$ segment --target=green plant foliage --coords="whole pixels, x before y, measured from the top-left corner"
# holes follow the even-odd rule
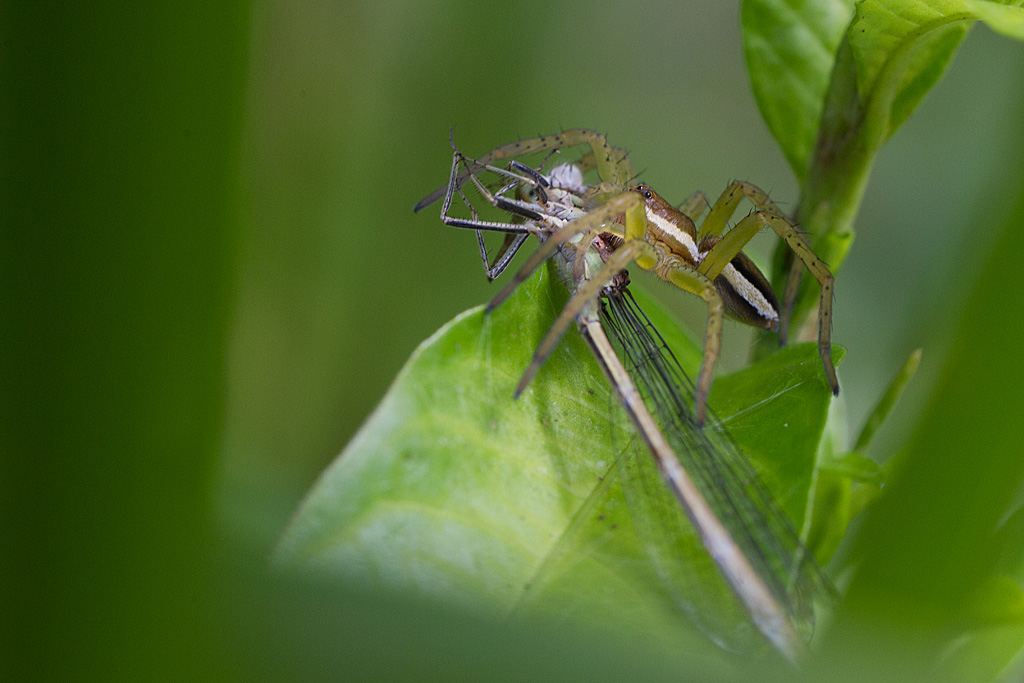
[[[817,2],[794,3],[786,0],[747,0],[741,4],[741,22],[744,54],[753,91],[762,114],[772,134],[778,142],[797,177],[803,181],[818,130],[822,109],[838,47],[853,15],[853,0],[821,0]]]
[[[878,659],[879,680],[903,680],[913,672],[933,671],[933,680],[962,680],[963,659],[946,657],[961,638],[970,638],[970,657],[981,656],[990,675],[1005,666],[1024,643],[1020,622],[1020,559],[1022,555],[1021,515],[1008,513],[1019,508],[1019,494],[1024,477],[1024,460],[1020,456],[1024,425],[1017,417],[1024,412],[1019,387],[1024,380],[1024,365],[1016,361],[1023,327],[1019,318],[999,315],[1000,302],[990,295],[996,286],[1009,301],[1024,295],[1020,282],[1007,282],[1005,276],[1024,255],[1020,226],[1024,220],[1024,194],[1018,193],[1015,207],[994,244],[957,327],[958,333],[928,407],[896,470],[892,472],[883,495],[871,506],[851,551],[860,566],[819,656],[819,678],[831,680],[867,652],[890,652],[895,643],[901,656]],[[978,340],[984,340],[984,353],[978,354]]]
[[[1024,35],[1024,12],[1016,7],[1020,2],[995,3],[984,0],[943,0],[938,2],[863,0],[859,4],[848,34],[857,70],[857,89],[867,112],[866,126],[876,129],[871,139],[878,145],[901,125],[942,74],[972,21],[981,20],[997,31],[1021,39]]]
[[[648,559],[647,538],[635,531],[624,482],[641,475],[650,499],[679,518],[682,513],[656,473],[580,335],[571,330],[519,401],[511,400],[512,391],[534,348],[567,298],[564,286],[550,282],[544,269],[489,317],[477,307],[457,317],[419,347],[370,419],[313,489],[280,546],[277,557],[284,564],[333,572],[376,587],[405,590],[482,611],[523,615],[541,612],[585,622],[629,623],[668,647],[691,628],[673,605],[677,599],[689,616],[721,640],[749,646],[750,632],[745,617],[691,530],[676,536],[677,563],[687,585],[667,585]],[[829,398],[815,344],[800,344],[716,383],[711,403],[798,524],[803,517]],[[684,363],[695,366],[701,355],[683,333],[647,300],[643,304]]]
[[[742,15],[745,53],[755,95],[766,121],[802,183],[800,203],[794,216],[810,236],[815,253],[837,271],[853,241],[853,224],[874,158],[883,143],[908,117],[941,76],[971,23],[980,19],[995,30],[1018,39],[1024,37],[1024,10],[1017,1],[1003,4],[981,0],[945,0],[925,3],[914,0],[864,0],[856,4],[854,17],[843,35],[836,27],[848,17],[848,4],[829,0],[801,3],[797,8],[774,0],[745,0]],[[792,257],[780,249],[773,263],[772,282],[779,290],[784,286]],[[794,311],[794,324],[799,324],[815,303],[814,288],[803,286]],[[761,335],[761,350],[769,348],[768,335]],[[826,82],[821,75],[827,68],[831,74]]]

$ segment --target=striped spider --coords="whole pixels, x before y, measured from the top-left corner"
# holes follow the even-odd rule
[[[573,242],[581,259],[596,244],[602,244],[603,267],[578,288],[539,346],[516,391],[518,397],[583,308],[632,263],[683,290],[702,298],[709,306],[703,360],[696,380],[695,417],[702,424],[719,352],[724,315],[766,330],[787,330],[791,300],[782,310],[768,280],[742,250],[761,229],[769,227],[784,241],[820,284],[818,344],[828,384],[835,395],[839,390],[830,344],[834,279],[828,268],[814,253],[797,229],[761,189],[747,182],[733,181],[702,216],[708,201],[697,191],[677,209],[644,183],[635,183],[628,154],[610,145],[602,134],[580,128],[553,135],[522,140],[496,148],[473,161],[455,150],[449,184],[419,202],[416,211],[443,197],[442,220],[448,225],[477,230],[489,278],[502,272],[530,233],[544,242],[488,306],[491,311],[562,245]],[[582,145],[591,147],[579,164],[585,168],[596,168],[600,182],[593,186],[561,187],[514,158],[540,152],[553,152]],[[480,220],[474,211],[471,219],[453,217],[448,213],[455,192],[465,198],[461,188],[468,178],[492,205],[515,216],[516,223]],[[489,265],[481,234],[483,230],[505,232],[508,236],[498,256]],[[476,176],[484,170],[499,174],[506,184],[493,193]],[[753,205],[753,210],[727,231],[726,226],[744,197]],[[497,168],[494,163],[509,159],[508,169]]]

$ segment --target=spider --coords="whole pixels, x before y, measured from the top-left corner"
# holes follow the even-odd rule
[[[834,281],[830,270],[763,190],[747,182],[734,181],[721,193],[697,228],[707,202],[702,193],[696,192],[678,210],[644,183],[635,183],[627,153],[608,144],[606,137],[592,130],[574,129],[554,135],[525,139],[495,148],[474,161],[455,150],[449,184],[418,203],[416,211],[445,196],[440,217],[448,225],[476,230],[489,278],[502,272],[530,233],[544,241],[503,290],[487,305],[490,312],[563,244],[577,242],[577,269],[595,244],[601,243],[603,267],[576,290],[542,341],[516,389],[517,398],[582,310],[632,262],[681,289],[702,298],[709,306],[703,358],[697,377],[694,408],[697,424],[704,423],[707,401],[719,352],[724,315],[749,325],[770,330],[786,330],[791,301],[787,301],[782,314],[769,282],[742,250],[763,227],[770,227],[787,244],[820,284],[818,345],[829,386],[835,395],[839,390],[830,344]],[[596,167],[601,183],[591,186],[562,187],[512,157],[546,151],[553,152],[586,144],[592,150],[579,162],[583,168]],[[491,204],[518,217],[519,223],[504,223],[480,220],[473,209],[472,220],[448,215],[452,199],[469,178]],[[505,232],[510,236],[489,266],[480,230]],[[490,192],[476,177],[476,171],[487,169],[509,180],[498,192]],[[727,232],[726,225],[744,197],[755,208]],[[503,159],[512,159],[506,171],[490,165]],[[505,196],[510,190],[528,188],[515,199]]]

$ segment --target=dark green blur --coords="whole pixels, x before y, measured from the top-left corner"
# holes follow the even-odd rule
[[[236,292],[235,264],[242,227],[239,173],[248,42],[249,3],[158,3],[126,8],[100,3],[81,8],[63,3],[15,3],[3,11],[0,203],[1,357],[3,361],[2,476],[4,662],[14,668],[4,680],[149,679],[197,680],[215,675],[220,667],[209,624],[214,617],[210,580],[215,546],[212,475],[220,468],[229,326]]]

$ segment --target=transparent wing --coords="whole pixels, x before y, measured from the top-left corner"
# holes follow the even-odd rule
[[[712,508],[791,619],[807,637],[813,627],[813,602],[816,597],[833,595],[833,589],[804,546],[792,524],[718,418],[711,412],[702,430],[696,427],[693,416],[693,384],[668,346],[655,329],[626,287],[607,291],[601,311],[602,324],[671,447]],[[624,490],[648,553],[666,587],[684,609],[703,601],[680,559],[699,540],[649,458],[635,457],[633,467],[622,469]],[[728,631],[728,622],[716,618],[714,623],[701,624],[709,634],[727,645],[745,634]],[[693,617],[699,622],[709,621],[704,609]]]

